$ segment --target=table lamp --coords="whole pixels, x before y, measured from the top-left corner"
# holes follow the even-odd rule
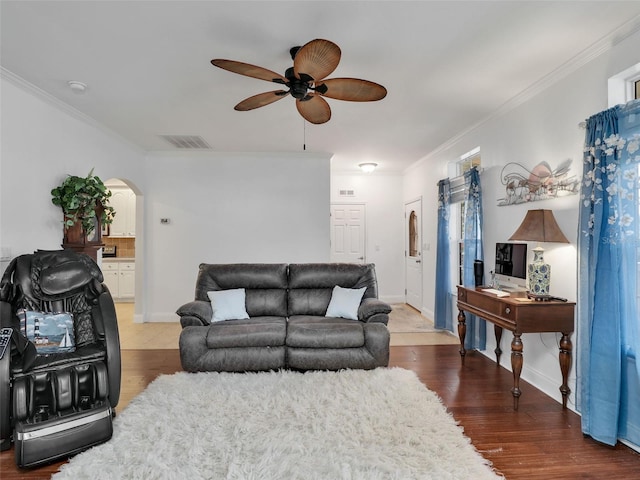
[[[516,241],[534,241],[539,243],[533,250],[534,254],[533,262],[528,265],[529,289],[530,293],[534,296],[544,297],[549,295],[550,280],[551,274],[549,265],[545,263],[543,257],[544,249],[540,246],[540,242],[570,243],[559,227],[551,210],[537,209],[539,210],[529,210],[521,224],[516,231],[509,239]]]

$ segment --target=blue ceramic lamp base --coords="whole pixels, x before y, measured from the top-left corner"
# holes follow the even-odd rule
[[[550,265],[545,263],[543,257],[544,249],[539,246],[533,249],[534,255],[533,263],[528,265],[529,289],[530,293],[536,295],[549,295],[550,279]]]

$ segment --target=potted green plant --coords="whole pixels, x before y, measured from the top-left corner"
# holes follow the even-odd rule
[[[64,216],[64,229],[65,243],[84,243],[100,239],[100,230],[102,225],[110,225],[116,212],[109,204],[110,192],[98,176],[93,175],[93,168],[86,177],[68,175],[61,185],[51,190],[53,204],[62,208]]]

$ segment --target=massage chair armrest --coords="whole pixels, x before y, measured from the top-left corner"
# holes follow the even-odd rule
[[[0,361],[0,452],[9,449],[11,445],[11,424],[10,373],[10,365],[11,351],[7,350],[4,356]],[[0,327],[11,327],[11,305],[4,301],[0,301]]]
[[[106,350],[107,360],[107,371],[109,379],[109,399],[111,407],[115,409],[119,401],[121,384],[121,354],[117,316],[114,303],[111,295],[107,289],[104,289],[98,298],[98,303],[93,309],[92,316],[99,343],[102,343]]]
[[[390,305],[376,298],[364,298],[361,303],[358,309],[358,319],[363,322],[367,323],[372,322],[377,322],[387,324],[388,322],[388,315],[392,309]]]
[[[196,300],[185,304],[178,308],[176,312],[180,317],[181,324],[183,328],[187,326],[204,326],[209,325],[213,315],[213,311],[210,302],[200,300]]]
[[[97,298],[91,312],[96,336],[100,343],[105,343],[108,337],[114,335],[114,327],[116,335],[118,333],[117,324],[117,316],[113,299],[108,289],[104,289]]]
[[[8,327],[13,328],[15,325],[13,320],[14,316],[12,312],[11,304],[4,301],[0,301],[0,328]]]
[[[8,350],[2,359],[0,359],[0,452],[9,449],[11,445],[11,434],[12,430],[11,425],[11,394],[10,383],[11,379],[10,374],[10,353]]]
[[[12,358],[14,362],[21,361],[24,370],[28,370],[36,359],[36,351],[35,346],[23,335],[19,331],[16,327],[12,310],[11,304],[4,301],[0,301],[0,328],[8,327],[13,329],[11,342],[0,362],[0,452],[10,448],[11,444],[11,433],[12,429],[11,414],[11,390],[10,386],[11,378],[11,368]]]
[[[5,353],[3,360],[7,359],[7,364],[11,363],[11,358],[13,358],[13,362],[21,362],[21,370],[28,371],[36,360],[37,355],[37,351],[34,344],[18,329],[17,319],[12,310],[12,305],[4,301],[0,301],[0,328],[8,327],[13,329],[13,334],[11,344]]]

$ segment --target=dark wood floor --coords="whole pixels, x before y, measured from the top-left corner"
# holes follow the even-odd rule
[[[609,447],[597,443],[581,434],[579,417],[522,380],[519,411],[514,412],[510,389],[512,385],[511,373],[477,352],[468,352],[463,367],[456,346],[442,345],[436,346],[392,347],[390,365],[413,370],[430,389],[438,393],[451,413],[464,428],[466,434],[483,456],[493,462],[495,468],[509,480],[602,479],[636,479],[640,473],[640,455],[625,446]],[[123,372],[122,397],[119,411],[150,382],[160,374],[180,371],[178,350],[123,350]],[[14,466],[13,449],[0,454],[0,478],[4,480],[15,479],[48,479],[58,468],[61,462],[32,470],[19,470]]]

